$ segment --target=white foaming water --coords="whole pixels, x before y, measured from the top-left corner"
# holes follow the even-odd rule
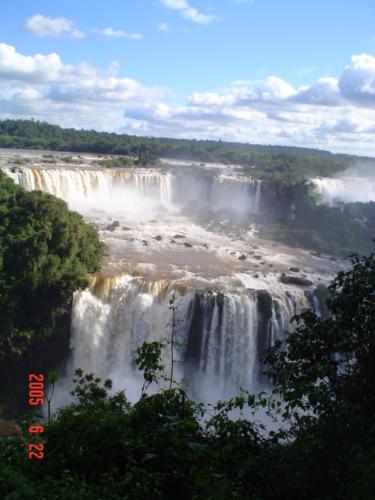
[[[232,396],[242,387],[255,390],[261,386],[262,380],[260,358],[264,349],[283,336],[287,328],[288,314],[284,305],[273,299],[270,311],[261,310],[256,292],[240,293],[199,292],[191,289],[181,292],[165,280],[149,281],[127,276],[117,278],[97,278],[91,289],[75,293],[74,299],[71,346],[72,350],[69,379],[74,368],[78,367],[104,378],[113,378],[116,388],[126,387],[128,397],[134,401],[139,397],[143,379],[134,362],[137,348],[145,341],[165,341],[171,339],[172,315],[169,305],[170,298],[175,294],[175,353],[177,360],[175,367],[175,380],[186,385],[190,395],[205,401]],[[163,363],[168,374],[171,366],[170,346],[163,351]]]
[[[101,210],[114,214],[123,212],[128,213],[146,212],[151,210],[156,202],[170,209],[187,204],[191,201],[196,201],[207,206],[213,210],[229,209],[241,214],[258,213],[260,209],[261,187],[261,182],[232,176],[221,175],[204,179],[198,176],[174,176],[169,173],[140,169],[107,169],[69,168],[1,167],[4,173],[25,189],[30,190],[42,190],[65,200],[71,208],[85,214],[92,210]]]
[[[333,206],[337,202],[342,202],[346,203],[355,202],[364,202],[375,201],[375,179],[373,178],[358,177],[348,176],[349,177],[333,178],[316,178],[312,179],[315,189],[321,197],[323,202]]]
[[[16,168],[2,167],[2,170],[18,184],[28,190],[42,190],[65,200],[71,208],[85,214],[93,210],[100,210],[113,214],[124,212],[128,214],[151,211],[156,202],[170,208],[172,204],[172,176],[168,173],[162,173],[142,170],[136,171],[120,169],[110,169],[102,170],[98,169],[76,168]]]
[[[259,213],[260,205],[261,181],[251,181],[239,178],[221,175],[214,179],[211,195],[209,203],[214,210],[227,209],[231,209],[240,214],[247,214],[251,213],[255,214]]]

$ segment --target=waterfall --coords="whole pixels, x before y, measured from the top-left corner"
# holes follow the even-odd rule
[[[311,181],[316,191],[320,196],[323,202],[332,205],[338,202],[350,203],[375,201],[375,178],[356,177],[350,176],[339,178],[327,178],[321,177],[312,179]]]
[[[239,387],[255,388],[258,382],[257,378],[259,366],[257,338],[257,305],[256,294],[245,295],[221,293],[196,293],[193,301],[190,306],[192,311],[187,340],[187,346],[185,356],[185,375],[195,396],[205,400],[211,398],[215,399],[235,394]]]
[[[14,180],[19,185],[28,190],[42,190],[63,199],[75,208],[78,203],[85,204],[89,198],[93,199],[98,207],[113,199],[120,201],[122,195],[127,196],[132,190],[140,197],[149,197],[166,206],[170,206],[172,198],[172,174],[152,171],[124,169],[109,169],[63,168],[1,167],[4,173]]]
[[[174,292],[176,321],[175,334],[176,344],[175,349],[177,361],[175,369],[177,381],[185,385],[192,396],[203,400],[214,399],[234,395],[240,387],[258,391],[263,382],[261,359],[265,349],[282,337],[288,328],[288,315],[285,306],[264,291],[249,291],[242,293],[203,291],[178,287],[164,280],[151,281],[124,275],[116,278],[95,277],[92,282],[90,290],[76,292],[74,297],[71,345],[72,352],[69,377],[75,368],[81,368],[88,372],[94,372],[101,377],[110,377],[121,387],[126,387],[129,397],[137,398],[142,384],[142,377],[135,364],[136,350],[145,341],[166,341],[171,339],[171,313],[169,302]],[[170,347],[163,352],[163,363],[168,374],[170,367]]]
[[[193,202],[215,211],[224,209],[233,211],[240,216],[259,213],[260,209],[261,195],[261,181],[257,180],[230,175],[223,175],[223,174],[212,176],[198,174],[194,172],[177,174],[173,181],[173,190],[175,202],[181,206],[185,206]]]
[[[220,175],[214,179],[209,202],[210,205],[213,210],[230,209],[241,215],[251,214],[259,212],[260,198],[261,181],[252,180],[229,176]]]
[[[197,175],[193,173],[188,175],[173,175],[168,172],[153,171],[146,169],[136,169],[114,168],[102,169],[98,168],[66,167],[28,167],[1,167],[4,173],[25,189],[30,190],[42,190],[65,200],[74,209],[81,211],[88,207],[88,202],[92,202],[93,206],[102,208],[108,206],[109,200],[117,207],[123,204],[125,198],[132,198],[131,193],[135,194],[140,198],[149,198],[166,207],[179,206],[186,206],[192,201],[198,202],[213,210],[227,209],[232,210],[240,215],[259,213],[261,196],[261,181],[226,175],[208,176]]]

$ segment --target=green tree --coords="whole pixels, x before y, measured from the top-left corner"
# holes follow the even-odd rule
[[[303,323],[287,337],[285,344],[277,342],[266,357],[277,395],[283,402],[283,415],[290,428],[289,439],[292,443],[289,453],[300,466],[299,473],[303,482],[311,488],[305,498],[323,498],[323,491],[330,498],[373,498],[375,491],[375,326],[375,255],[351,257],[351,269],[346,272],[340,272],[329,287],[330,295],[328,305],[332,315],[327,319],[323,319],[310,312],[306,312],[296,319]]]
[[[104,248],[99,241],[95,229],[85,223],[79,214],[69,211],[66,203],[52,196],[38,191],[28,192],[14,185],[0,173],[0,326],[1,330],[0,345],[0,356],[4,357],[22,353],[33,336],[42,336],[51,334],[58,324],[59,320],[69,311],[73,292],[87,286],[89,273],[99,269]]]

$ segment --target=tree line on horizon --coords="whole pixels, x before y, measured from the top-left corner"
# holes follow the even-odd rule
[[[203,162],[220,162],[226,164],[237,164],[242,166],[245,172],[258,177],[287,176],[292,179],[315,175],[331,175],[346,168],[360,158],[349,155],[337,154],[317,149],[282,146],[260,145],[212,140],[181,139],[158,137],[147,137],[90,130],[65,129],[60,126],[34,120],[24,120],[0,119],[0,148],[13,148],[94,153],[99,154],[127,155],[144,158],[146,163],[162,157]],[[369,161],[364,157],[362,161]]]

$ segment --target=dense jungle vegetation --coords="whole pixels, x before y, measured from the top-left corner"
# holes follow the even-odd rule
[[[289,185],[277,186],[277,192],[272,194],[267,204],[267,209],[264,215],[259,218],[261,224],[260,233],[262,237],[293,246],[309,249],[322,253],[340,256],[347,256],[356,252],[363,254],[371,252],[373,248],[373,239],[375,235],[375,203],[352,203],[330,206],[319,203],[306,182]],[[293,210],[290,209],[292,203]]]
[[[123,134],[71,129],[64,129],[58,126],[32,120],[7,120],[0,121],[0,147],[7,148],[42,149],[77,152],[87,152],[99,154],[132,155],[141,159],[141,164],[148,164],[161,157],[208,162],[220,162],[226,164],[238,164],[243,166],[245,172],[256,177],[277,179],[289,182],[302,179],[314,175],[323,175],[328,176],[346,168],[360,158],[347,155],[333,154],[329,152],[304,148],[255,145],[209,140],[193,140],[134,136]]]
[[[146,385],[162,373],[157,343],[143,345],[138,351],[138,364],[144,369],[146,388],[138,402],[130,404],[124,392],[110,393],[111,381],[102,382],[90,374],[76,370],[74,401],[57,412],[45,426],[44,433],[30,439],[27,428],[42,421],[37,415],[27,416],[21,424],[23,436],[0,438],[0,496],[5,499],[135,499],[201,499],[222,500],[239,498],[259,500],[268,499],[322,499],[373,500],[375,493],[375,258],[375,254],[365,257],[352,256],[350,270],[339,273],[330,286],[328,305],[332,316],[323,319],[308,311],[297,317],[298,327],[283,343],[278,342],[268,352],[265,359],[268,374],[274,385],[273,395],[253,395],[243,391],[235,398],[206,409],[190,399],[183,389],[174,387],[149,395]],[[27,459],[27,443],[31,440],[44,442],[45,456],[41,461]],[[277,423],[271,431],[256,419],[260,409]]]

